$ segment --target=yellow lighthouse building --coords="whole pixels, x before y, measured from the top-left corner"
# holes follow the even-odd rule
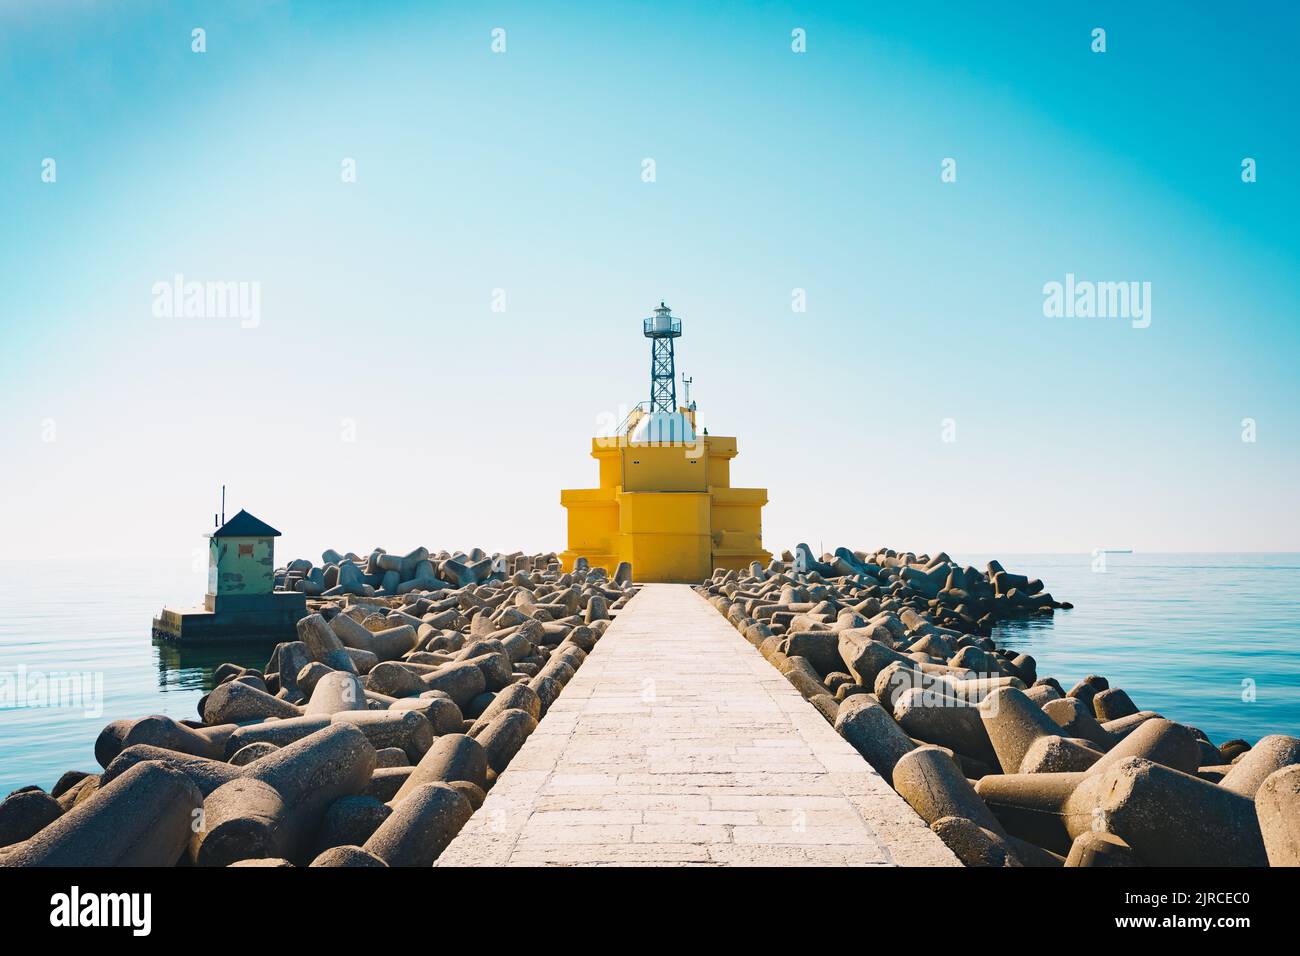
[[[644,323],[644,335],[652,341],[651,400],[638,405],[613,435],[593,438],[591,454],[599,464],[599,488],[561,490],[561,502],[568,514],[568,547],[559,557],[568,571],[581,556],[613,573],[619,562],[630,561],[634,580],[646,582],[700,582],[716,567],[742,569],[754,560],[766,564],[772,557],[761,544],[761,509],[768,501],[766,488],[732,488],[729,466],[737,454],[736,438],[696,433],[695,403],[677,404],[673,341],[681,335],[681,323],[663,302]]]

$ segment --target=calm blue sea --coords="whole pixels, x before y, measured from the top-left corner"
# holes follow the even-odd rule
[[[1005,567],[1041,578],[1055,598],[1077,605],[1046,620],[1005,622],[993,634],[999,645],[1034,655],[1039,676],[1056,676],[1066,688],[1091,673],[1108,677],[1112,687],[1123,687],[1140,709],[1151,710],[1203,730],[1216,744],[1238,736],[1252,742],[1272,732],[1300,736],[1300,554],[1119,554],[1109,553],[1100,569],[1091,555],[1015,555],[999,557]],[[953,555],[983,569],[988,557]]]
[[[1268,733],[1300,733],[1300,554],[1109,554],[1102,572],[1091,555],[999,555],[1007,569],[1041,577],[1055,597],[1077,604],[1049,620],[1005,624],[994,634],[999,643],[1034,655],[1041,675],[1054,675],[1066,686],[1092,672],[1127,690],[1138,706],[1202,728],[1216,743],[1235,736],[1253,741]],[[206,584],[203,570],[180,558],[148,565],[0,562],[0,795],[32,782],[48,788],[67,769],[94,770],[93,740],[109,720],[163,712],[178,719],[192,717],[217,665],[228,660],[262,667],[271,648],[232,647],[195,651],[151,643],[150,618],[163,604],[196,605]],[[956,559],[982,567],[988,556],[953,554]],[[28,695],[26,700],[13,696],[20,679]],[[65,675],[87,675],[78,684]]]

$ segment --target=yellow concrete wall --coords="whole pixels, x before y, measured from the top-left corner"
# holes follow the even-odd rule
[[[623,450],[623,479],[621,483],[625,491],[640,492],[706,492],[708,485],[706,462],[696,446],[671,445],[667,446],[627,445]]]
[[[709,576],[711,553],[710,540],[708,534],[645,534],[624,536],[625,543],[622,558],[631,562],[635,580],[674,583],[698,583]]]
[[[730,461],[737,454],[734,436],[701,436],[695,443],[674,445],[630,444],[623,438],[593,438],[591,454],[599,463],[600,488],[562,490],[561,503],[568,511],[568,548],[559,556],[565,570],[571,570],[577,557],[586,557],[593,566],[604,566],[612,573],[620,561],[630,561],[636,581],[697,582],[707,577],[715,566],[742,569],[755,559],[765,563],[772,557],[761,546],[761,508],[767,501],[766,489],[730,489]]]
[[[735,437],[719,436],[704,436],[708,451],[708,460],[709,482],[711,486],[721,488],[730,488],[730,460],[738,455]]]
[[[617,551],[616,540],[619,530],[619,510],[615,489],[577,489],[561,491],[561,503],[567,510],[569,550],[581,555],[602,554],[614,555]]]
[[[710,524],[712,528],[738,532],[744,532],[754,536],[761,536],[761,509],[767,502],[766,489],[737,489],[712,487],[710,491],[712,504]]]
[[[592,457],[597,459],[599,466],[599,487],[611,491],[622,485],[622,457],[620,441],[610,438],[593,438]]]
[[[619,499],[619,531],[624,534],[677,534],[708,535],[710,496],[706,493],[639,493],[623,491]]]

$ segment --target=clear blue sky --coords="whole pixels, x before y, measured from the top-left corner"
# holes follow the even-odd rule
[[[596,484],[588,443],[599,418],[647,396],[648,356],[638,321],[663,297],[686,322],[678,356],[711,433],[739,436],[735,483],[769,487],[765,543],[961,551],[1298,550],[1298,402],[1296,104],[1300,15],[1293,4],[1154,3],[616,4],[6,3],[0,14],[0,495],[0,555],[186,554],[210,526],[218,489],[283,531],[281,558],[331,547],[561,549],[565,538],[558,489]],[[154,317],[152,287],[175,276],[261,283],[261,323]],[[1044,317],[1042,286],[1070,274],[1097,281],[1150,281],[1152,322]],[[207,53],[191,53],[191,28],[207,29]],[[1242,158],[1257,159],[1258,183],[1241,182]],[[1092,28],[1107,30],[1107,53],[1090,52]],[[806,288],[808,312],[791,312],[791,289]],[[807,30],[807,53],[791,52],[791,29]],[[957,159],[957,183],[939,181],[944,158]],[[1242,418],[1256,420],[1257,442],[1242,443]],[[57,182],[41,182],[44,158],[57,160]],[[356,159],[357,182],[341,182],[343,159]],[[495,27],[506,29],[506,53],[490,50]],[[644,158],[655,159],[657,182],[641,181]],[[506,312],[491,311],[494,288],[506,290]]]

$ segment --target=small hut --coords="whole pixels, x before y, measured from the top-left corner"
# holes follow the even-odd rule
[[[281,533],[243,509],[207,536],[209,543],[208,585],[202,608],[181,609],[164,608],[152,625],[152,637],[184,644],[210,644],[236,642],[271,643],[296,640],[296,622],[306,615],[306,599],[304,593],[274,591],[274,539]]]

